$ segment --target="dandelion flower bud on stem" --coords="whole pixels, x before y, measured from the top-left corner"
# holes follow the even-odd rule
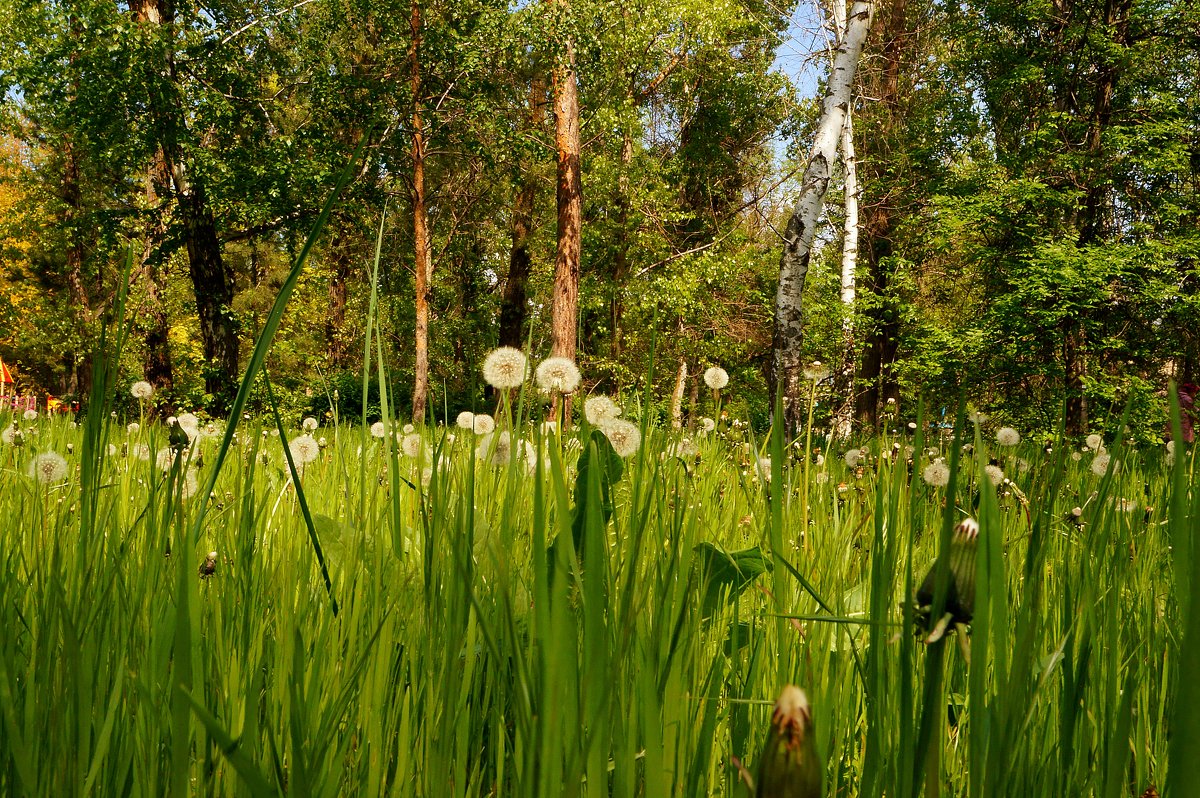
[[[781,692],[776,702],[767,739],[760,757],[755,798],[819,798],[822,794],[823,767],[817,757],[810,710],[804,690],[788,684]]]

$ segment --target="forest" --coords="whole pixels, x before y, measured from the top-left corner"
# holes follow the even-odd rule
[[[1200,407],[1200,6],[1177,0],[0,0],[0,796],[570,798],[1185,798],[1200,795]]]
[[[130,301],[137,327],[121,368],[152,383],[164,413],[226,409],[271,301],[356,148],[362,149],[309,258],[270,359],[282,400],[297,411],[326,412],[336,388],[346,415],[360,406],[361,336],[372,293],[371,264],[379,244],[378,303],[390,376],[407,415],[445,417],[484,398],[477,365],[497,343],[573,357],[586,369],[588,391],[641,391],[653,357],[657,417],[692,422],[709,365],[726,366],[742,387],[734,408],[761,427],[769,419],[777,353],[832,369],[816,411],[823,425],[875,429],[885,403],[925,397],[946,408],[956,394],[1014,424],[1051,433],[1061,416],[1080,434],[1134,402],[1140,435],[1164,434],[1167,381],[1200,382],[1200,273],[1196,258],[1200,176],[1197,13],[1192,4],[1165,0],[890,0],[862,5],[872,12],[820,205],[806,277],[787,288],[803,306],[803,331],[783,347],[775,330],[780,259],[849,10],[768,1],[543,2],[332,0],[242,3],[7,1],[3,5],[3,160],[0,164],[0,354],[15,372],[19,391],[75,398],[89,391],[92,351],[131,252]]]

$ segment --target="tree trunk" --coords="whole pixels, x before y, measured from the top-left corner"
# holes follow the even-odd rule
[[[633,143],[632,134],[627,125],[622,140],[620,155],[620,173],[617,183],[617,233],[616,250],[614,254],[610,304],[611,357],[615,363],[620,360],[623,350],[622,320],[623,316],[623,283],[628,272],[630,240],[629,220],[631,208],[629,174],[633,153]],[[626,101],[632,103],[633,99],[631,93]]]
[[[527,310],[527,286],[532,262],[529,243],[536,200],[537,182],[530,163],[522,163],[518,189],[514,198],[509,272],[505,282],[501,303],[499,326],[499,342],[501,346],[509,346],[520,349],[525,345]],[[540,75],[531,78],[529,100],[530,126],[535,130],[540,129],[544,121],[545,82]]]
[[[842,362],[834,365],[834,397],[837,402],[831,426],[834,439],[845,441],[851,436],[853,428],[856,353],[854,335],[854,319],[859,229],[859,188],[857,176],[857,165],[853,134],[853,103],[850,104],[841,134],[841,149],[844,177],[844,223],[841,270],[840,299],[843,305],[843,333]],[[838,42],[843,41],[846,35],[846,7],[842,0],[832,0],[830,5]]]
[[[166,234],[164,204],[159,193],[168,189],[170,174],[160,149],[146,173],[145,194],[148,208],[152,209],[153,220],[146,236],[145,252],[142,259],[142,272],[146,288],[146,302],[140,313],[145,323],[144,343],[145,347],[144,377],[154,388],[158,395],[169,394],[173,388],[173,371],[169,343],[169,320],[166,312],[165,299],[166,276],[160,248]]]
[[[688,367],[686,359],[681,357],[679,360],[679,364],[675,386],[672,395],[670,410],[671,414],[672,427],[676,429],[682,428],[682,413],[683,399],[686,388],[688,375]]]
[[[848,19],[846,37],[839,44],[833,63],[812,150],[803,175],[800,193],[785,232],[775,313],[772,380],[774,389],[782,393],[784,405],[784,422],[790,435],[803,424],[803,359],[801,349],[803,337],[803,292],[811,255],[812,243],[830,178],[831,169],[848,110],[854,75],[869,28],[874,5],[873,0],[855,0]]]
[[[419,50],[421,43],[421,28],[420,7],[417,0],[412,0],[410,24],[411,35],[409,53],[411,70],[413,186],[415,300],[415,346],[414,385],[412,401],[412,419],[418,423],[424,420],[428,393],[428,354],[429,298],[433,267],[428,225],[424,172],[426,154],[420,96]]]
[[[581,211],[582,207],[580,121],[573,43],[568,39],[565,43],[562,60],[554,69],[553,78],[557,160],[557,241],[552,303],[551,334],[553,356],[576,359],[576,344],[581,243]],[[562,416],[565,420],[570,418],[570,402],[568,397]],[[555,0],[565,11],[569,11],[569,0]]]
[[[164,61],[161,71],[152,70],[149,76],[151,115],[165,166],[171,176],[183,230],[206,364],[204,375],[206,390],[212,397],[212,410],[223,413],[232,399],[238,371],[239,347],[238,326],[232,308],[235,287],[232,274],[223,259],[214,216],[202,182],[185,162],[181,135],[186,133],[186,115],[177,80],[171,27],[175,20],[170,0],[134,0],[129,7],[138,22],[160,28]]]

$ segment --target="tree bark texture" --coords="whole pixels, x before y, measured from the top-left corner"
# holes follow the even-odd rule
[[[873,0],[854,0],[847,23],[847,35],[839,44],[833,63],[812,149],[802,178],[800,192],[785,231],[775,312],[772,381],[776,390],[782,393],[784,406],[784,422],[790,434],[802,425],[803,391],[803,292],[811,256],[812,244],[849,105],[854,76],[869,28],[874,5]]]
[[[579,106],[573,42],[568,39],[564,43],[562,56],[553,73],[555,136],[557,155],[557,241],[552,300],[551,339],[553,356],[576,359],[578,303],[580,272],[582,192],[581,183],[581,154]],[[568,396],[562,415],[564,419],[570,419],[570,400]],[[556,0],[564,10],[569,10],[568,0]]]
[[[512,220],[512,239],[509,270],[503,289],[499,321],[499,345],[522,349],[526,341],[527,301],[527,287],[532,265],[530,245],[537,191],[537,181],[532,169],[532,164],[524,163],[522,167],[518,188],[514,198]],[[538,131],[544,122],[545,82],[541,76],[535,75],[530,80],[529,119],[531,128]]]
[[[428,365],[429,311],[430,287],[433,269],[428,222],[425,176],[426,143],[424,134],[420,94],[421,88],[419,59],[422,33],[419,2],[413,0],[411,4],[410,29],[411,35],[409,51],[412,100],[413,216],[414,242],[415,306],[415,335],[414,384],[412,400],[412,419],[418,423],[424,420],[429,388]]]
[[[856,154],[854,142],[853,103],[847,109],[846,119],[841,134],[841,151],[844,179],[844,218],[840,290],[840,298],[844,311],[842,357],[841,363],[833,363],[834,396],[837,403],[831,425],[834,437],[839,440],[848,440],[853,431],[856,353],[854,323],[859,230],[859,190]],[[832,0],[830,5],[838,43],[846,37],[846,5],[840,0]]]
[[[683,427],[683,401],[688,379],[688,365],[686,359],[680,357],[675,386],[672,395],[670,408],[672,426],[675,430]]]
[[[204,375],[206,390],[212,397],[212,410],[223,412],[232,399],[239,366],[239,343],[238,324],[232,309],[235,287],[232,272],[224,262],[215,219],[202,179],[192,174],[182,140],[187,131],[185,113],[179,87],[173,48],[174,10],[169,0],[137,0],[129,5],[137,22],[158,27],[163,63],[149,73],[151,113],[164,163],[171,176],[183,233],[207,368]]]

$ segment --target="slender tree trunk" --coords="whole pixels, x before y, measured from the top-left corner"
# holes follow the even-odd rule
[[[844,315],[843,330],[842,363],[834,365],[834,394],[838,402],[831,425],[834,437],[839,440],[846,440],[851,436],[853,425],[856,352],[854,334],[854,320],[859,229],[859,189],[853,129],[853,103],[850,104],[841,134],[841,149],[844,177],[844,221],[840,292]],[[831,9],[838,41],[844,40],[846,33],[846,7],[842,0],[832,0]]]
[[[160,149],[146,173],[145,193],[147,204],[154,216],[146,236],[145,254],[142,259],[142,271],[146,288],[146,302],[140,313],[145,325],[144,343],[145,347],[144,377],[160,395],[170,393],[173,388],[173,372],[169,342],[169,323],[165,302],[166,276],[160,248],[166,234],[164,202],[160,193],[168,190],[171,177]]]
[[[557,241],[552,302],[551,335],[553,356],[576,359],[578,302],[581,244],[581,213],[582,205],[580,119],[573,43],[568,39],[565,43],[561,62],[556,65],[553,76],[557,161]],[[570,400],[568,396],[562,417],[570,419]],[[569,0],[555,0],[565,11],[569,11]]]
[[[517,192],[514,198],[509,272],[505,281],[501,304],[499,326],[499,345],[521,348],[525,345],[525,327],[527,316],[527,288],[532,262],[529,240],[532,229],[537,190],[537,181],[530,163],[522,163]],[[534,131],[540,129],[544,122],[545,82],[539,74],[531,77],[529,101],[529,122]]]
[[[686,358],[680,357],[676,381],[672,396],[670,409],[671,413],[672,427],[676,429],[682,428],[683,415],[682,411],[683,401],[688,379],[688,367]]]
[[[419,50],[421,43],[421,26],[420,7],[417,0],[412,0],[410,23],[411,38],[409,51],[413,108],[412,114],[413,200],[414,230],[415,318],[415,344],[414,385],[412,401],[413,421],[424,421],[428,392],[428,359],[429,295],[433,268],[428,225],[425,184],[425,163],[426,153],[420,97],[421,86],[420,77]]]
[[[803,292],[809,264],[813,239],[831,174],[831,168],[848,111],[854,75],[869,28],[874,5],[873,0],[855,0],[848,19],[846,37],[839,44],[833,63],[812,150],[802,179],[800,193],[785,232],[775,313],[772,380],[775,387],[783,395],[785,423],[790,434],[802,425],[803,391],[803,359],[801,349],[803,337]]]

